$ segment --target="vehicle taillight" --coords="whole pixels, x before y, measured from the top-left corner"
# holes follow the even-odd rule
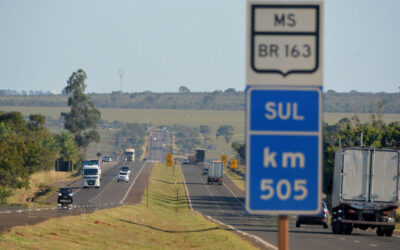
[[[381,213],[387,216],[391,215],[390,214],[390,211],[384,211]]]
[[[349,213],[356,214],[357,213],[356,210],[350,209],[348,209],[347,212]]]
[[[324,209],[323,212],[324,214],[328,214],[328,210],[326,209]]]

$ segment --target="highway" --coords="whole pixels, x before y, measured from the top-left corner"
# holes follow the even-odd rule
[[[202,174],[202,167],[197,165],[182,165],[182,173],[183,173],[192,208],[205,216],[209,216],[225,224],[232,226],[236,229],[248,234],[255,236],[272,245],[277,247],[277,224],[278,218],[275,216],[254,216],[246,214],[244,210],[244,200],[243,193],[235,195],[227,185],[207,185],[206,176]],[[299,228],[295,228],[295,218],[290,216],[290,228],[289,239],[290,249],[322,249],[326,250],[347,249],[361,250],[366,249],[399,249],[400,243],[400,237],[396,235],[389,237],[378,237],[374,231],[366,231],[354,230],[352,235],[336,235],[331,233],[331,228],[323,229],[322,226],[312,225],[303,225]]]
[[[135,162],[103,163],[102,168],[102,179],[100,188],[90,188],[82,189],[82,183],[81,178],[68,186],[74,187],[74,201],[71,207],[67,208],[60,208],[55,204],[57,201],[57,196],[50,197],[50,202],[55,202],[50,206],[44,206],[28,208],[11,206],[4,206],[0,208],[0,232],[4,231],[13,226],[29,224],[34,224],[47,219],[57,217],[77,214],[95,211],[97,209],[101,209],[119,206],[123,204],[135,204],[131,201],[140,201],[145,186],[141,184],[142,187],[140,191],[136,187],[138,182],[143,183],[143,180],[138,180],[138,177],[149,176],[153,164],[141,162]],[[121,166],[130,166],[131,172],[129,182],[117,182],[117,175]]]
[[[148,160],[152,162],[161,162],[161,163],[165,162],[166,153],[172,153],[171,138],[170,134],[165,130],[153,130],[151,133],[149,141],[150,147],[149,157]]]

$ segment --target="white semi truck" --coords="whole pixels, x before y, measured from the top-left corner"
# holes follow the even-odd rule
[[[101,169],[100,165],[99,160],[91,160],[87,161],[83,161],[82,166],[82,184],[83,188],[92,187],[100,188],[101,182],[100,184],[101,179]]]
[[[124,153],[125,159],[125,161],[133,161],[131,162],[135,161],[135,149],[131,148],[126,148],[128,149],[125,149]]]
[[[208,174],[207,183],[210,184],[214,183],[215,182],[219,184],[220,185],[222,185],[223,171],[223,165],[222,161],[211,161],[209,164],[208,170]]]
[[[398,206],[399,172],[399,151],[388,149],[353,147],[338,149],[340,150],[336,151],[335,158],[332,199],[332,215],[331,220],[332,232],[336,234],[351,234],[354,227],[363,230],[370,228],[375,229],[378,236],[392,236],[395,225],[395,211]]]

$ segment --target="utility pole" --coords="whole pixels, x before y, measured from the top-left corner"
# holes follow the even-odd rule
[[[119,68],[120,83],[120,91],[122,94],[123,84],[123,79],[125,72],[125,70],[121,68],[120,70]]]

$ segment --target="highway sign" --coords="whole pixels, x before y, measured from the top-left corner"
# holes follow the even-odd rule
[[[322,29],[323,25],[322,21],[323,5],[321,2],[304,3],[298,2],[267,3],[253,2],[248,2],[247,39],[247,85],[255,85],[318,86],[322,86]]]
[[[173,166],[173,155],[171,153],[167,153],[166,156],[166,166]]]
[[[237,168],[237,160],[235,159],[231,159],[230,162],[230,168],[235,169]]]
[[[247,130],[246,137],[246,210],[252,214],[312,214],[319,211],[321,193],[322,135],[321,129],[322,121],[322,94],[319,87],[295,87],[287,88],[267,86],[255,86],[246,89],[246,126]]]
[[[227,156],[225,155],[221,155],[221,161],[223,162],[223,166],[226,167],[227,165]]]

